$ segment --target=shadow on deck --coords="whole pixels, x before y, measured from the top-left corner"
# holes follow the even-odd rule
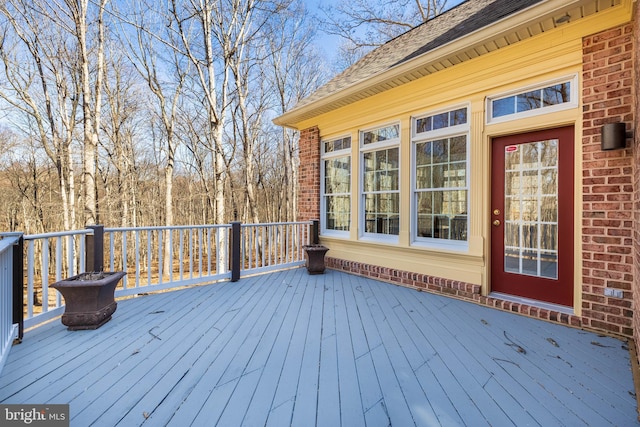
[[[71,426],[104,425],[298,426],[521,425],[637,425],[636,403],[628,350],[622,341],[448,298],[420,292],[330,270],[325,275],[309,276],[304,269],[293,269],[247,279],[122,300],[112,320],[98,330],[69,332],[58,320],[28,332],[23,343],[13,348],[0,380],[0,403],[70,403]]]

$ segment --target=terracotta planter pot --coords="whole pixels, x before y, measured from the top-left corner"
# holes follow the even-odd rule
[[[325,269],[325,260],[324,258],[326,253],[329,249],[327,247],[320,245],[306,245],[302,247],[305,251],[307,257],[307,261],[306,266],[309,274],[322,274]]]
[[[114,291],[120,279],[125,276],[126,272],[98,272],[94,273],[83,273],[55,283],[50,286],[56,289],[63,295],[65,302],[65,311],[62,317],[62,322],[70,330],[77,330],[96,329],[110,320],[117,307],[114,297]]]

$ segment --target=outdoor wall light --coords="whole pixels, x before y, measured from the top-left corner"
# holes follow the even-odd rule
[[[609,123],[602,126],[601,131],[601,149],[604,151],[623,149],[626,147],[626,127],[625,123]]]
[[[570,21],[571,17],[568,13],[565,13],[565,15],[555,19],[555,24],[562,24]]]

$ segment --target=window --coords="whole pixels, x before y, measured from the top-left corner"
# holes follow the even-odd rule
[[[422,242],[427,244],[466,245],[468,230],[468,133],[467,107],[416,118],[413,121],[413,184],[413,212],[412,221],[414,242]]]
[[[362,218],[364,226],[364,235],[372,237],[398,236],[399,232],[399,137],[399,124],[387,126],[360,132],[362,163]]]
[[[547,85],[537,87],[503,96],[489,98],[488,103],[488,122],[495,122],[507,120],[523,116],[528,116],[566,109],[577,106],[577,95],[575,92],[577,85],[574,78],[573,80],[565,80]]]
[[[351,160],[350,153],[351,143],[351,137],[322,141],[323,155],[322,166],[323,184],[322,188],[321,227],[324,233],[342,234],[349,231],[351,215]]]

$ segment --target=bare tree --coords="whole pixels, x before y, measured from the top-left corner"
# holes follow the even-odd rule
[[[135,204],[137,197],[137,189],[135,185],[136,135],[143,117],[148,117],[148,113],[142,109],[145,103],[139,102],[145,98],[142,88],[135,79],[136,74],[116,46],[112,46],[106,66],[106,77],[104,83],[105,112],[101,131],[104,136],[100,142],[101,152],[106,154],[108,162],[103,168],[102,179],[106,193],[105,202],[109,206],[115,206],[115,212],[107,219],[112,223],[119,222],[121,227],[135,226]],[[111,166],[115,171],[115,177],[111,170]],[[114,185],[110,184],[115,181]]]
[[[215,223],[221,224],[225,222],[224,184],[225,174],[222,138],[228,104],[229,55],[237,46],[236,32],[244,30],[236,28],[241,12],[239,5],[234,2],[229,9],[224,2],[212,0],[170,0],[170,11],[174,18],[173,24],[181,42],[179,50],[193,65],[205,105],[208,129],[205,140],[211,156],[214,176],[214,194],[215,206],[213,206]],[[222,59],[220,75],[216,72],[217,57]],[[250,7],[246,15],[252,11]],[[219,51],[219,56],[214,55]],[[221,82],[217,83],[220,76]]]
[[[20,203],[6,213],[7,223],[17,224],[16,206],[21,205],[24,219],[52,228],[63,215],[66,229],[101,220],[108,226],[175,224],[180,223],[224,223],[239,212],[239,220],[256,222],[296,219],[297,132],[276,127],[268,119],[287,110],[314,89],[323,78],[321,59],[310,44],[315,31],[297,0],[170,0],[166,2],[132,2],[126,14],[118,12],[125,3],[102,0],[0,0],[0,100],[4,118],[24,139],[33,142],[34,157],[15,158],[11,171],[18,179],[0,181],[1,189],[10,189]],[[85,210],[84,218],[75,219],[75,205]],[[28,178],[14,173],[21,167],[30,172]],[[37,200],[42,212],[35,211],[29,200]],[[220,244],[217,249],[225,253],[226,247]],[[1,171],[6,178],[7,165]]]
[[[10,0],[0,4],[0,13],[5,19],[0,45],[0,55],[5,84],[0,87],[0,96],[9,108],[18,128],[38,141],[56,168],[62,206],[64,229],[68,230],[76,225],[74,166],[71,147],[74,139],[80,95],[80,86],[76,74],[76,58],[69,43],[66,28],[53,22],[45,4],[23,0]]]
[[[272,87],[273,107],[276,114],[282,114],[318,87],[328,74],[320,60],[321,56],[313,45],[314,29],[306,20],[304,13],[295,11],[290,18],[282,14],[280,21],[272,24],[269,40],[270,46],[267,58],[266,77],[267,84]],[[282,210],[278,216],[283,220],[292,221],[296,219],[297,213],[298,141],[299,135],[291,129],[279,128],[275,133],[279,133],[280,146],[278,151],[281,155],[277,162],[282,165],[280,171],[274,171],[279,178],[277,186],[280,192],[279,198],[282,202],[278,208]],[[272,130],[267,131],[267,135],[271,135]]]
[[[340,48],[342,52],[340,57],[343,67],[350,65],[369,51],[385,43],[389,40],[436,16],[446,9],[447,0],[392,0],[384,1],[354,0],[341,0],[335,5],[322,7],[321,29],[328,34],[339,36],[343,42]]]
[[[78,61],[82,95],[83,140],[84,219],[86,224],[97,224],[99,220],[97,202],[96,165],[98,157],[98,142],[101,123],[102,92],[105,73],[105,29],[104,12],[108,0],[98,0],[94,3],[87,0],[63,0],[68,8],[62,13],[68,13],[72,21],[71,33],[77,39]],[[95,51],[95,59],[90,56],[90,42],[93,42]],[[89,33],[91,23],[95,32],[92,37]]]
[[[174,225],[173,198],[173,189],[176,155],[180,140],[175,135],[178,116],[182,100],[185,79],[191,68],[189,61],[182,61],[179,52],[169,47],[176,46],[175,33],[166,30],[171,27],[172,16],[166,13],[160,14],[146,3],[132,2],[129,5],[129,14],[134,16],[132,20],[135,32],[132,38],[127,30],[129,27],[122,26],[122,38],[128,47],[129,58],[141,77],[145,81],[155,103],[153,110],[154,117],[159,121],[161,130],[160,150],[164,155],[164,225],[169,226]],[[168,275],[170,270],[170,256],[169,236],[165,232],[163,272]]]

